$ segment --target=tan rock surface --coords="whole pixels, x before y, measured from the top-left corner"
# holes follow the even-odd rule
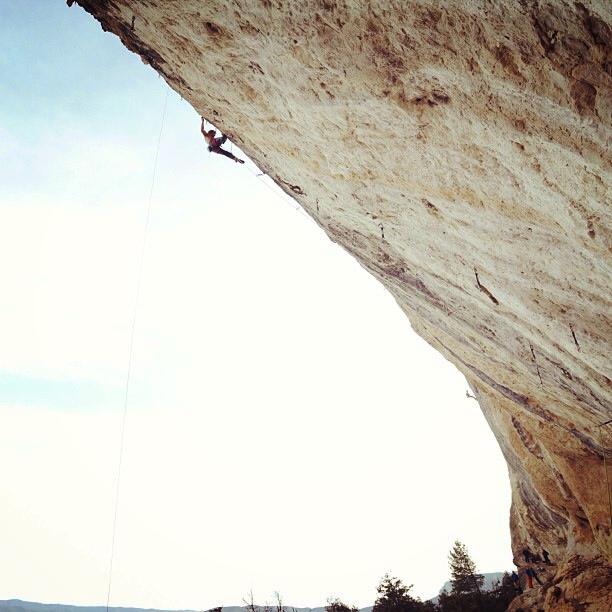
[[[610,398],[610,280],[611,260],[609,143],[612,132],[612,3],[605,1],[387,0],[364,2],[241,0],[77,0],[85,8],[155,69],[199,112],[224,131],[312,215],[329,236],[353,255],[392,292],[416,331],[458,367],[468,379],[506,457],[513,491],[511,530],[516,561],[525,545],[538,554],[544,546],[556,565],[546,586],[516,601],[513,609],[612,610],[611,521],[603,458],[605,448],[611,461],[611,426],[597,427],[612,417]]]

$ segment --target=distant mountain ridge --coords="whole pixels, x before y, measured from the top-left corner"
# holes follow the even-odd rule
[[[0,612],[106,612],[107,609],[105,605],[91,606],[84,606],[65,604],[51,604],[25,601],[17,599],[11,599],[7,600],[0,600]],[[202,612],[194,610],[161,610],[149,608],[121,607],[111,607],[107,608],[115,612]]]
[[[51,604],[25,601],[17,599],[0,600],[0,612],[108,612],[105,605],[92,606],[83,606],[64,604]],[[207,612],[213,608],[206,610],[175,609],[171,610],[150,608],[120,607],[109,606],[108,610],[114,612]],[[484,573],[484,590],[490,590],[496,581],[502,578],[503,572]],[[286,612],[325,612],[325,607],[297,607],[285,605]],[[246,606],[222,606],[222,612],[246,612]],[[450,581],[446,581],[440,590],[450,591]],[[372,612],[372,606],[359,608],[359,612]],[[264,606],[256,605],[258,612],[265,612]],[[428,601],[436,603],[438,599],[437,595]]]
[[[495,585],[496,581],[501,581],[504,574],[504,572],[492,572],[488,573],[483,573],[484,578],[483,585],[483,590],[486,591],[492,590]],[[442,592],[450,593],[452,584],[450,580],[446,581],[440,590],[440,594]],[[438,604],[439,595],[428,600],[435,604]]]
[[[64,604],[50,604],[25,601],[17,599],[11,599],[7,600],[0,600],[0,612],[106,612],[106,606],[83,606]],[[202,610],[178,609],[168,610],[162,609],[127,607],[119,607],[109,606],[108,610],[114,612],[207,612]],[[287,612],[324,612],[326,607],[297,607],[286,605]],[[243,606],[222,606],[223,612],[245,612],[246,608]],[[372,606],[360,609],[360,612],[371,612]],[[264,606],[258,605],[257,608],[260,612],[264,612]]]
[[[483,590],[488,591],[492,589],[497,581],[501,581],[504,574],[503,572],[493,572],[489,573],[485,573],[481,574],[484,578],[483,586]],[[444,591],[449,593],[451,589],[451,580],[445,582],[440,592]]]

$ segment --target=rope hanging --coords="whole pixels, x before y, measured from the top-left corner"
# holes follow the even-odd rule
[[[290,200],[281,195],[262,178],[268,175],[264,172],[257,172],[247,167],[247,170],[262,184],[274,195],[280,200],[288,204],[297,212],[302,215],[312,223],[318,227],[317,222],[304,210],[302,206],[296,203],[294,204],[295,200]]]
[[[109,564],[107,597],[106,602],[106,612],[108,612],[111,594],[113,569],[118,511],[121,474],[124,447],[126,419],[127,415],[130,382],[137,312],[141,286],[145,251],[150,221],[153,195],[156,177],[160,144],[165,120],[169,91],[167,87],[165,96],[161,123],[157,143],[153,167],[152,177],[147,206],[145,222],[142,239],[132,320],[131,327],[123,409],[121,425],[120,444],[115,487],[114,516],[113,515],[111,550]]]
[[[118,461],[116,473],[115,492],[111,547],[108,575],[108,586],[106,602],[106,612],[109,612],[110,601],[112,589],[112,583],[119,501],[121,478],[125,441],[125,434],[133,356],[136,322],[144,265],[144,259],[150,222],[153,196],[156,178],[160,145],[165,121],[169,92],[169,87],[166,92],[154,160],[152,176],[147,206],[140,253],[133,312],[131,325],[122,417]],[[286,199],[263,180],[265,173],[258,173],[249,168],[249,172],[282,201]],[[300,213],[311,222],[316,223],[299,205],[294,205],[292,201],[288,201],[295,211]],[[207,124],[212,128],[211,124],[204,119],[205,131],[207,130]],[[230,139],[230,150],[233,154],[233,144]]]

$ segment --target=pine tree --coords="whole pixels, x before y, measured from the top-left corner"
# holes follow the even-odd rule
[[[481,593],[484,580],[484,575],[476,573],[476,568],[474,563],[471,559],[464,544],[458,541],[455,541],[453,548],[450,552],[449,557],[449,562],[451,573],[451,594],[456,595],[475,593],[479,594]]]
[[[423,610],[423,605],[421,601],[412,597],[409,592],[412,587],[404,585],[399,578],[392,577],[386,574],[381,581],[377,588],[378,596],[371,612],[413,612]]]
[[[469,555],[465,546],[457,540],[449,554],[449,562],[451,573],[451,592],[441,592],[438,601],[439,609],[443,612],[482,612],[487,609],[485,605],[485,596],[482,592],[484,576],[477,574],[475,566]]]

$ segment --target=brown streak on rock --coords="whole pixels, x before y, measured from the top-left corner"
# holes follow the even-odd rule
[[[499,302],[495,297],[486,287],[481,284],[479,278],[478,273],[476,269],[474,269],[474,271],[476,279],[478,289],[486,295],[496,306],[499,305]]]

